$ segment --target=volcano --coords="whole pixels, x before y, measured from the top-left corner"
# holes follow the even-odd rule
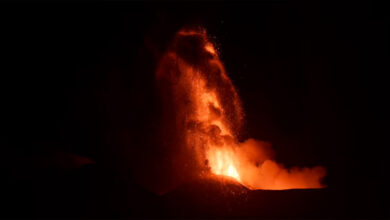
[[[340,208],[336,203],[331,204],[328,197],[331,194],[329,189],[301,189],[279,190],[250,190],[245,187],[232,178],[228,177],[223,177],[210,175],[210,176],[194,180],[186,183],[178,187],[174,190],[166,194],[161,197],[162,207],[166,217],[178,217],[182,218],[191,217],[197,217],[201,218],[208,217],[245,217],[268,218],[322,218],[327,216],[332,217],[341,215]]]
[[[165,137],[173,134],[171,145],[178,145],[178,151],[182,152],[173,158],[178,171],[177,176],[187,175],[191,177],[212,174],[229,177],[234,179],[249,189],[268,189],[277,190],[299,188],[321,188],[325,187],[321,182],[326,172],[325,168],[320,166],[309,168],[296,168],[286,169],[283,165],[276,162],[273,157],[273,152],[269,143],[252,139],[240,141],[240,131],[243,126],[244,114],[239,94],[229,77],[218,55],[217,50],[210,40],[205,29],[198,27],[179,30],[174,38],[171,46],[162,57],[156,72],[156,76],[165,105],[165,117],[164,130],[170,130],[174,133],[161,135]]]
[[[384,119],[388,117],[386,76],[388,72],[390,24],[386,2],[337,3],[313,1],[253,1],[177,2],[68,2],[15,2],[7,1],[2,4],[3,37],[2,94],[1,182],[2,218],[139,218],[184,217],[313,218],[389,218],[387,203],[387,127]]]

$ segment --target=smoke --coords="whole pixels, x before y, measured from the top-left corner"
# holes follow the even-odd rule
[[[251,189],[268,189],[277,190],[297,188],[320,188],[324,187],[321,182],[326,173],[325,168],[319,166],[311,168],[299,168],[295,167],[288,169],[274,160],[274,154],[270,143],[249,139],[240,144],[238,140],[244,116],[240,98],[232,82],[227,74],[215,48],[209,40],[205,30],[201,29],[195,30],[180,30],[174,38],[171,46],[162,57],[158,68],[156,72],[156,76],[163,100],[167,107],[165,111],[167,116],[164,131],[172,130],[171,143],[178,147],[182,153],[181,156],[177,155],[175,161],[184,161],[175,166],[179,176],[189,175],[191,170],[200,173],[204,171],[218,175],[230,176]]]
[[[246,181],[242,183],[252,189],[279,189],[277,190],[296,188],[321,188],[325,186],[320,183],[326,174],[326,168],[319,166],[311,168],[303,168],[295,167],[287,169],[282,165],[273,160],[274,152],[271,147],[270,143],[259,141],[253,139],[249,139],[244,142],[239,144],[236,149],[241,179]]]

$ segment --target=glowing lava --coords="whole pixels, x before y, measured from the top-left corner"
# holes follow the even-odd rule
[[[233,153],[225,149],[218,149],[218,147],[214,148],[212,148],[208,150],[207,155],[208,160],[209,158],[211,170],[214,174],[221,175],[229,176],[235,179],[241,183],[241,179],[238,173],[233,160],[235,158]]]
[[[243,113],[241,102],[236,89],[227,75],[223,66],[213,45],[209,40],[204,29],[199,30],[182,30],[177,33],[171,46],[161,59],[156,75],[158,80],[168,82],[171,96],[170,100],[176,111],[175,128],[184,135],[183,145],[193,152],[198,165],[198,170],[205,170],[214,174],[232,177],[250,189],[279,189],[302,188],[319,188],[324,187],[320,182],[325,175],[324,167],[286,169],[281,165],[273,161],[271,150],[268,143],[250,139],[242,143],[237,140],[242,125]]]

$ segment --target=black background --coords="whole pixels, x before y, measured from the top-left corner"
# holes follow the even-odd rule
[[[246,127],[241,138],[254,138],[271,142],[276,153],[276,159],[288,167],[324,165],[328,172],[325,182],[334,194],[340,209],[336,217],[381,217],[387,215],[385,195],[387,183],[385,126],[389,48],[389,22],[388,5],[378,2],[346,2],[342,3],[289,1],[229,2],[225,1],[203,2],[99,2],[6,2],[0,7],[2,64],[1,77],[1,154],[3,217],[123,217],[156,216],[159,205],[151,189],[163,179],[164,159],[171,152],[160,149],[156,133],[159,127],[160,105],[154,78],[157,62],[176,30],[187,25],[200,25],[206,28],[216,44],[226,68],[242,99],[246,115]],[[94,164],[73,168],[57,163],[67,155],[78,155],[92,159]]]

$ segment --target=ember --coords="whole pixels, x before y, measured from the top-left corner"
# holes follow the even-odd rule
[[[322,188],[321,180],[326,172],[324,167],[286,169],[282,165],[275,162],[272,157],[272,151],[268,143],[251,139],[240,144],[238,137],[244,117],[241,102],[235,87],[227,74],[215,48],[208,38],[205,29],[198,30],[182,30],[177,33],[172,45],[161,59],[156,75],[158,80],[164,80],[169,82],[173,102],[177,112],[176,117],[176,127],[184,133],[183,145],[195,153],[199,170],[205,170],[209,173],[231,177],[250,189],[268,189],[277,190],[297,188]]]

